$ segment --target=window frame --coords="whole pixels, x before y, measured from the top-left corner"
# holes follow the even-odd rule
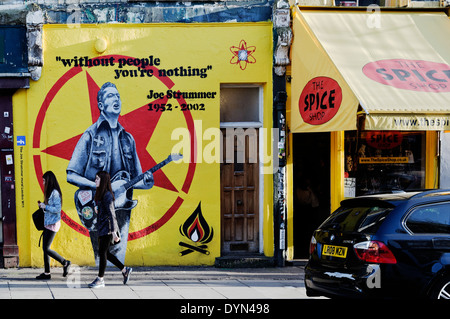
[[[438,202],[426,203],[415,206],[410,209],[407,214],[403,217],[402,224],[403,228],[407,231],[408,234],[413,235],[419,236],[421,235],[425,236],[434,235],[449,235],[448,233],[436,232],[423,232],[425,233],[418,232],[414,232],[407,226],[407,222],[413,213],[419,209],[426,207],[430,207],[440,205],[446,205],[450,206],[450,202],[446,201],[441,201],[443,202]]]
[[[220,89],[224,88],[228,89],[232,89],[234,88],[238,89],[245,88],[257,88],[258,90],[258,120],[254,121],[244,122],[245,121],[237,122],[222,122],[220,118],[220,128],[228,128],[226,127],[235,128],[263,128],[263,86],[258,84],[222,84],[220,85]]]

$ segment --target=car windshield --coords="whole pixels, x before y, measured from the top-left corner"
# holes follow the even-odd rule
[[[322,229],[330,229],[337,230],[341,232],[354,232],[371,234],[375,233],[388,213],[392,210],[392,208],[380,207],[341,207],[324,221],[320,227]]]

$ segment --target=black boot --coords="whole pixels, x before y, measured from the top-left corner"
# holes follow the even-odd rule
[[[69,260],[66,260],[63,267],[63,277],[66,277],[70,269],[71,263]]]

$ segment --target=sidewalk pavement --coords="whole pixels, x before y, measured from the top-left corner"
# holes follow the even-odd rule
[[[232,268],[226,269],[211,267],[134,267],[127,286],[123,284],[123,277],[120,271],[115,268],[107,268],[104,279],[106,287],[94,289],[88,288],[88,284],[95,279],[98,269],[94,267],[80,267],[73,264],[67,277],[62,277],[62,268],[52,268],[52,280],[35,280],[36,276],[42,273],[43,269],[37,268],[24,268],[0,269],[0,299],[312,299],[306,296],[303,279],[304,279],[303,266],[294,266],[267,268]]]

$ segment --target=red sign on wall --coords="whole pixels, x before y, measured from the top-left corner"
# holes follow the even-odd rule
[[[395,59],[389,59],[367,63],[362,70],[365,75],[376,82],[386,85],[392,86],[396,88],[416,91],[435,92],[450,92],[450,66],[446,64],[419,60]]]
[[[316,77],[309,81],[304,87],[299,99],[299,110],[302,117],[303,121],[312,125],[321,125],[331,120],[336,114],[341,106],[342,98],[342,90],[338,83],[334,79],[327,77]]]
[[[374,148],[379,149],[391,149],[401,145],[402,141],[403,141],[403,137],[402,133],[393,131],[371,131],[366,133],[366,141],[368,145]]]

